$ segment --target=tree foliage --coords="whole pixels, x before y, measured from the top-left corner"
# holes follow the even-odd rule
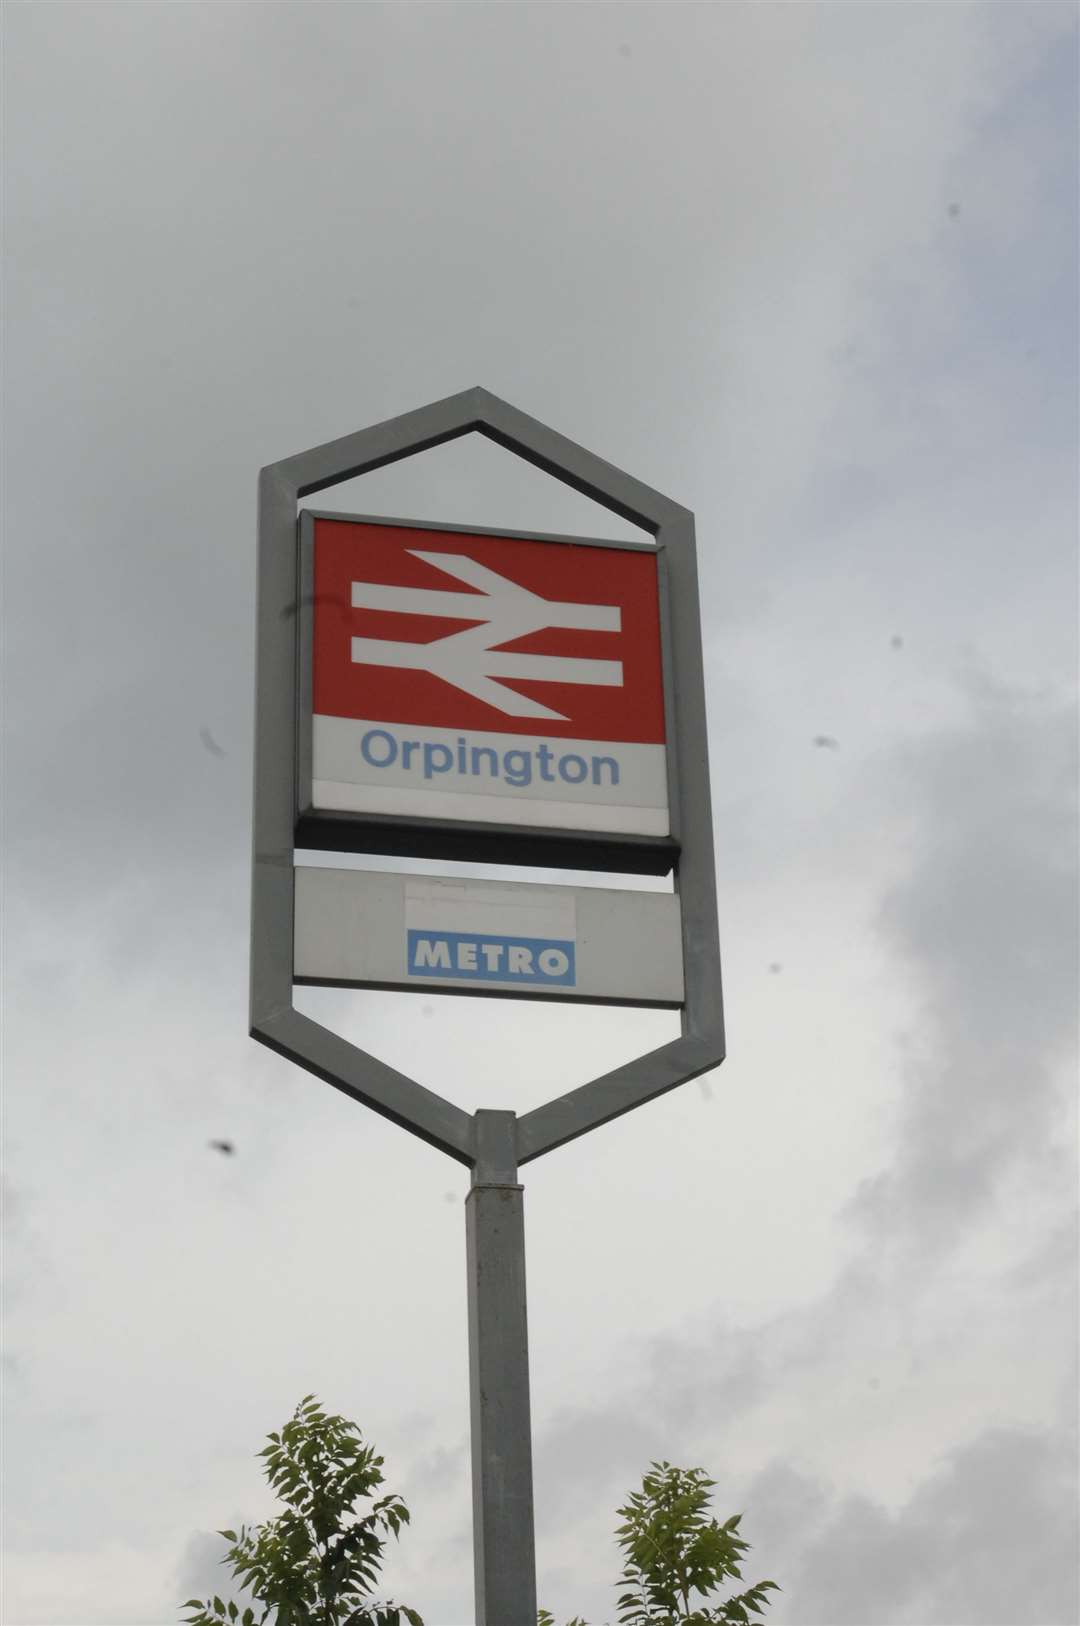
[[[253,1527],[218,1532],[231,1544],[223,1560],[254,1606],[213,1598],[187,1600],[184,1626],[424,1626],[419,1614],[408,1606],[372,1598],[389,1534],[397,1538],[410,1516],[403,1499],[393,1492],[373,1499],[383,1481],[383,1458],[364,1442],[357,1424],[326,1413],[310,1394],[260,1452],[267,1480],[286,1507],[277,1517]],[[624,1558],[617,1609],[620,1626],[755,1626],[752,1617],[763,1615],[777,1584],[766,1580],[721,1601],[707,1601],[726,1580],[742,1581],[742,1562],[749,1545],[739,1534],[740,1514],[721,1524],[709,1513],[714,1482],[699,1468],[686,1470],[655,1461],[619,1513],[616,1536]],[[537,1626],[556,1626],[552,1614],[541,1608]],[[578,1616],[566,1626],[587,1626]],[[371,1503],[363,1513],[356,1512],[360,1501]]]
[[[701,1468],[687,1470],[654,1461],[640,1488],[617,1513],[622,1520],[615,1533],[624,1557],[617,1608],[620,1626],[752,1626],[752,1617],[762,1615],[769,1606],[768,1591],[777,1590],[776,1583],[766,1580],[722,1601],[708,1602],[708,1596],[729,1579],[742,1581],[742,1561],[750,1545],[738,1533],[741,1515],[735,1515],[723,1524],[708,1515],[714,1483]],[[541,1609],[537,1626],[555,1626],[552,1615]],[[577,1617],[566,1626],[586,1626]]]
[[[397,1537],[410,1516],[404,1501],[393,1492],[380,1497],[359,1517],[356,1503],[371,1497],[383,1482],[383,1458],[364,1442],[356,1424],[324,1412],[314,1396],[307,1395],[280,1432],[271,1433],[260,1455],[268,1481],[286,1507],[279,1516],[253,1528],[218,1532],[231,1543],[224,1559],[239,1586],[254,1599],[256,1607],[243,1607],[214,1595],[209,1601],[187,1600],[185,1626],[390,1626],[424,1626],[419,1614],[406,1606],[372,1599],[388,1535]]]

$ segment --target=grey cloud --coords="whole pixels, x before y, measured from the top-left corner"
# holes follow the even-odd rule
[[[538,1435],[534,1450],[538,1529],[543,1534],[587,1511],[591,1514],[625,1492],[641,1475],[648,1462],[665,1454],[665,1436],[647,1404],[610,1403],[567,1409],[555,1415]]]
[[[464,1442],[453,1448],[437,1447],[416,1459],[410,1467],[407,1477],[405,1499],[411,1504],[410,1486],[422,1486],[425,1495],[439,1495],[457,1487],[468,1475],[470,1459],[468,1448]]]
[[[9,1236],[23,1224],[25,1197],[23,1192],[15,1186],[6,1173],[0,1173],[0,1205],[2,1205],[3,1223],[5,1235]]]
[[[234,1584],[231,1570],[222,1563],[229,1544],[216,1532],[200,1530],[192,1533],[183,1549],[175,1574],[176,1599],[179,1604],[190,1598],[206,1599],[216,1594],[226,1599],[231,1597],[239,1603],[246,1593]],[[227,1525],[238,1530],[242,1521],[238,1519]]]
[[[962,1444],[924,1478],[896,1512],[866,1494],[837,1495],[836,1487],[778,1458],[751,1480],[725,1474],[722,1463],[705,1461],[719,1483],[713,1497],[718,1512],[744,1511],[743,1533],[752,1543],[745,1576],[774,1578],[783,1589],[769,1617],[778,1626],[1074,1626],[1078,1608],[1075,1434],[993,1427]],[[586,1595],[555,1565],[543,1570],[548,1600],[557,1596],[564,1608],[585,1607],[600,1619],[607,1602],[600,1558],[615,1523],[614,1510],[654,1456],[699,1461],[702,1454],[654,1422],[642,1427],[637,1417],[649,1408],[646,1394],[622,1408],[559,1418],[544,1437],[537,1464],[559,1463],[558,1518],[546,1534],[551,1545],[558,1526],[584,1522],[595,1554]]]
[[[1009,1287],[1020,1293],[1036,1293],[1060,1290],[1060,1284],[1075,1283],[1080,1277],[1077,1267],[1080,1248],[1080,1227],[1077,1215],[1074,1211],[1052,1230],[1042,1245],[1008,1272],[1006,1280]]]
[[[13,1346],[16,1317],[24,1302],[33,1292],[52,1291],[55,1286],[54,1274],[42,1229],[42,1218],[34,1187],[16,1181],[5,1171],[0,1177],[0,1198],[2,1202],[4,1245],[4,1297],[7,1320],[6,1351],[14,1364],[17,1355]],[[16,1137],[9,1136],[8,1158],[18,1162],[21,1150],[16,1143]]]
[[[832,1510],[832,1497],[825,1483],[776,1459],[750,1482],[745,1494],[747,1512],[743,1532],[760,1554],[759,1566],[789,1592],[790,1558],[806,1544],[812,1532],[823,1524]],[[764,1567],[774,1564],[775,1575]]]
[[[737,1510],[738,1480],[723,1470],[725,1425],[769,1397],[778,1382],[775,1329],[758,1327],[751,1332],[724,1324],[706,1338],[639,1339],[624,1350],[622,1383],[576,1407],[564,1407],[536,1431],[534,1447],[539,1569],[543,1602],[558,1614],[582,1613],[591,1621],[610,1620],[614,1612],[612,1583],[621,1564],[614,1537],[617,1510],[652,1461],[662,1459],[706,1467],[717,1481],[714,1508],[722,1518]],[[775,1473],[767,1490],[776,1507],[804,1496],[802,1482],[781,1483]],[[753,1543],[758,1502],[748,1497],[746,1534]],[[751,1558],[746,1574],[760,1580],[769,1572]],[[582,1550],[567,1562],[565,1557],[573,1539]]]
[[[924,1248],[946,1248],[991,1201],[1003,1177],[1019,1168],[1030,1178],[1068,1180],[1069,1157],[1061,1138],[1062,1095],[1056,1071],[1075,1048],[1078,980],[1076,807],[1077,739],[1075,712],[1059,700],[1023,696],[972,678],[968,686],[973,715],[969,726],[950,729],[901,752],[887,772],[888,789],[913,805],[919,825],[910,872],[885,901],[880,927],[904,964],[922,1010],[906,1056],[898,1146],[887,1171],[865,1183],[852,1212],[874,1238]]]
[[[1075,1518],[1076,1464],[1071,1442],[1056,1435],[990,1428],[952,1454],[895,1513],[867,1497],[850,1497],[832,1505],[823,1521],[821,1488],[796,1477],[788,1489],[789,1503],[808,1519],[801,1529],[790,1519],[779,1527],[797,1542],[797,1557],[787,1548],[782,1596],[772,1614],[774,1626],[1054,1626],[1073,1626],[1080,1609],[1080,1549]],[[773,1469],[756,1481],[749,1494],[763,1531],[762,1553],[771,1552],[776,1531],[770,1509],[779,1478]]]
[[[714,1420],[746,1414],[767,1394],[773,1381],[772,1371],[777,1361],[778,1348],[788,1349],[788,1340],[781,1335],[777,1341],[737,1327],[720,1315],[706,1340],[688,1340],[671,1336],[650,1340],[645,1354],[647,1387],[653,1398],[654,1413],[669,1436],[690,1436],[709,1419]]]

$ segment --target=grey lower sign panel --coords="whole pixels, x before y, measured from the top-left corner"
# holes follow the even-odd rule
[[[370,871],[301,867],[295,869],[294,979],[297,983],[472,993],[678,1008],[684,999],[680,903],[675,894],[422,877]]]

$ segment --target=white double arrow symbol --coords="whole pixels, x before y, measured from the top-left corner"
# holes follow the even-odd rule
[[[409,550],[413,556],[478,590],[472,593],[409,588],[353,580],[351,588],[352,607],[475,621],[481,624],[426,643],[352,637],[352,662],[427,671],[508,715],[565,720],[564,715],[507,687],[499,678],[622,687],[622,662],[503,652],[496,647],[546,628],[620,631],[621,615],[619,606],[550,602],[465,555]]]

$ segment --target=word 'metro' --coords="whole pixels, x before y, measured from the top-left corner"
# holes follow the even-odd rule
[[[427,931],[409,928],[407,935],[409,976],[520,985],[573,987],[576,981],[574,940],[506,936],[487,934],[479,935],[450,931]]]
[[[609,755],[587,757],[573,752],[560,753],[542,740],[532,747],[500,751],[490,746],[471,745],[463,735],[458,737],[455,749],[443,741],[416,739],[399,740],[387,729],[370,728],[361,736],[359,749],[365,763],[374,768],[400,768],[421,772],[425,781],[449,771],[500,780],[512,787],[524,787],[536,782],[617,786],[621,777],[618,759]]]

